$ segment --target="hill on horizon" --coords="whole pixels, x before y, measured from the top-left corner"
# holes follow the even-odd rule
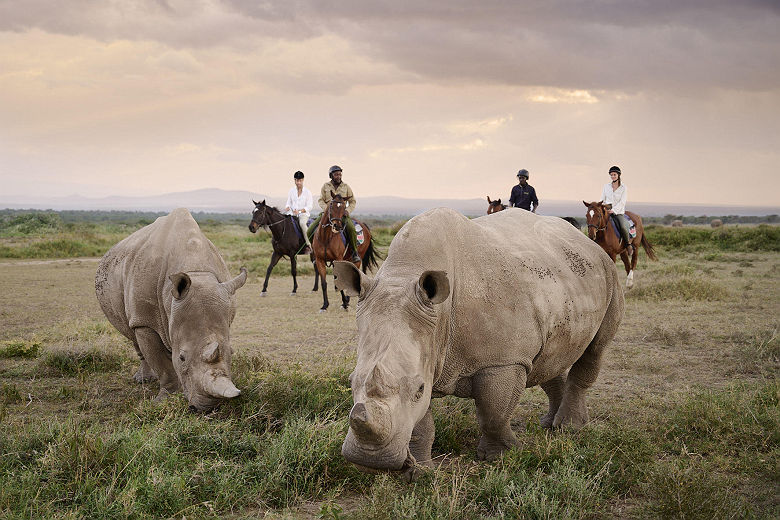
[[[179,207],[185,207],[193,211],[220,213],[251,213],[253,200],[265,200],[271,205],[282,206],[286,199],[247,191],[206,188],[191,191],[175,192],[145,197],[123,196],[112,196],[100,198],[91,198],[78,195],[38,199],[20,197],[0,199],[0,208],[12,209],[93,210],[149,211],[167,212]],[[413,216],[435,207],[448,207],[469,216],[477,216],[485,214],[488,202],[483,198],[467,199],[412,199],[393,196],[359,197],[356,214],[379,215]],[[760,216],[780,213],[780,207],[693,204],[681,205],[665,203],[629,203],[629,209],[644,216],[653,217],[672,215],[698,216],[703,215],[729,215]],[[538,213],[544,215],[567,216],[584,216],[584,208],[581,201],[550,200],[541,199]],[[315,213],[319,209],[315,204]]]

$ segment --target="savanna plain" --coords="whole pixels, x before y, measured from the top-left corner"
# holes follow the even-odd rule
[[[579,432],[550,432],[538,426],[548,402],[540,388],[528,388],[515,414],[514,427],[522,445],[492,463],[476,461],[478,430],[472,401],[455,398],[434,399],[436,469],[426,470],[411,485],[390,474],[361,474],[339,455],[352,402],[348,376],[355,364],[356,332],[354,309],[341,310],[330,278],[331,309],[320,315],[321,294],[311,292],[314,271],[300,256],[298,296],[292,296],[288,261],[280,261],[270,282],[268,297],[259,296],[271,249],[269,233],[249,234],[247,222],[200,220],[201,228],[221,251],[233,274],[246,265],[251,276],[237,293],[238,309],[231,331],[234,381],[243,394],[210,414],[191,414],[181,394],[157,403],[157,383],[138,385],[131,378],[138,364],[133,346],[107,322],[96,301],[93,282],[98,260],[109,247],[150,221],[130,214],[111,219],[61,218],[60,214],[31,212],[0,217],[0,518],[370,518],[780,518],[780,348],[777,337],[780,318],[780,226],[729,225],[721,228],[649,226],[648,233],[660,260],[653,263],[641,252],[634,288],[626,292],[626,314],[588,399],[591,422]],[[383,255],[400,225],[373,225]]]

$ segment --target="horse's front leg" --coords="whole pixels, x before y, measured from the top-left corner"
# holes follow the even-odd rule
[[[319,288],[319,276],[317,270],[314,253],[310,254],[310,259],[315,272],[314,280],[314,286],[312,290],[312,292],[317,292]]]
[[[261,296],[267,296],[267,288],[270,275],[273,269],[278,262],[281,257],[275,250],[272,254],[271,260],[267,269],[265,278],[261,293]]]
[[[326,267],[324,259],[317,258],[316,263],[316,267],[318,275],[321,279],[321,286],[323,297],[323,306],[321,307],[320,312],[324,312],[327,311],[329,304],[327,293],[326,271]]]
[[[293,254],[291,257],[291,272],[293,280],[293,287],[291,295],[296,295],[298,285],[297,282],[297,263],[296,256]]]
[[[342,307],[345,311],[348,310],[349,303],[350,301],[350,297],[345,294],[344,291],[339,291],[341,292],[342,302]]]

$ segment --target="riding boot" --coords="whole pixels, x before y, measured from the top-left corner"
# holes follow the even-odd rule
[[[361,259],[357,252],[353,250],[352,249],[351,261],[354,263],[360,262],[361,260]]]

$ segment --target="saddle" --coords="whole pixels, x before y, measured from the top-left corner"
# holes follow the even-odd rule
[[[358,247],[363,244],[365,240],[365,236],[364,231],[361,225],[356,220],[352,219],[352,221],[355,227],[356,235],[356,242]],[[340,236],[343,243],[346,247],[348,244],[348,240],[346,234],[346,230],[342,230],[340,233]]]
[[[637,233],[635,224],[631,218],[627,214],[623,214],[622,217],[625,218],[629,225],[629,237],[632,241],[635,238]],[[611,226],[618,240],[622,240],[622,237],[616,223],[615,223],[614,219],[610,218]]]

